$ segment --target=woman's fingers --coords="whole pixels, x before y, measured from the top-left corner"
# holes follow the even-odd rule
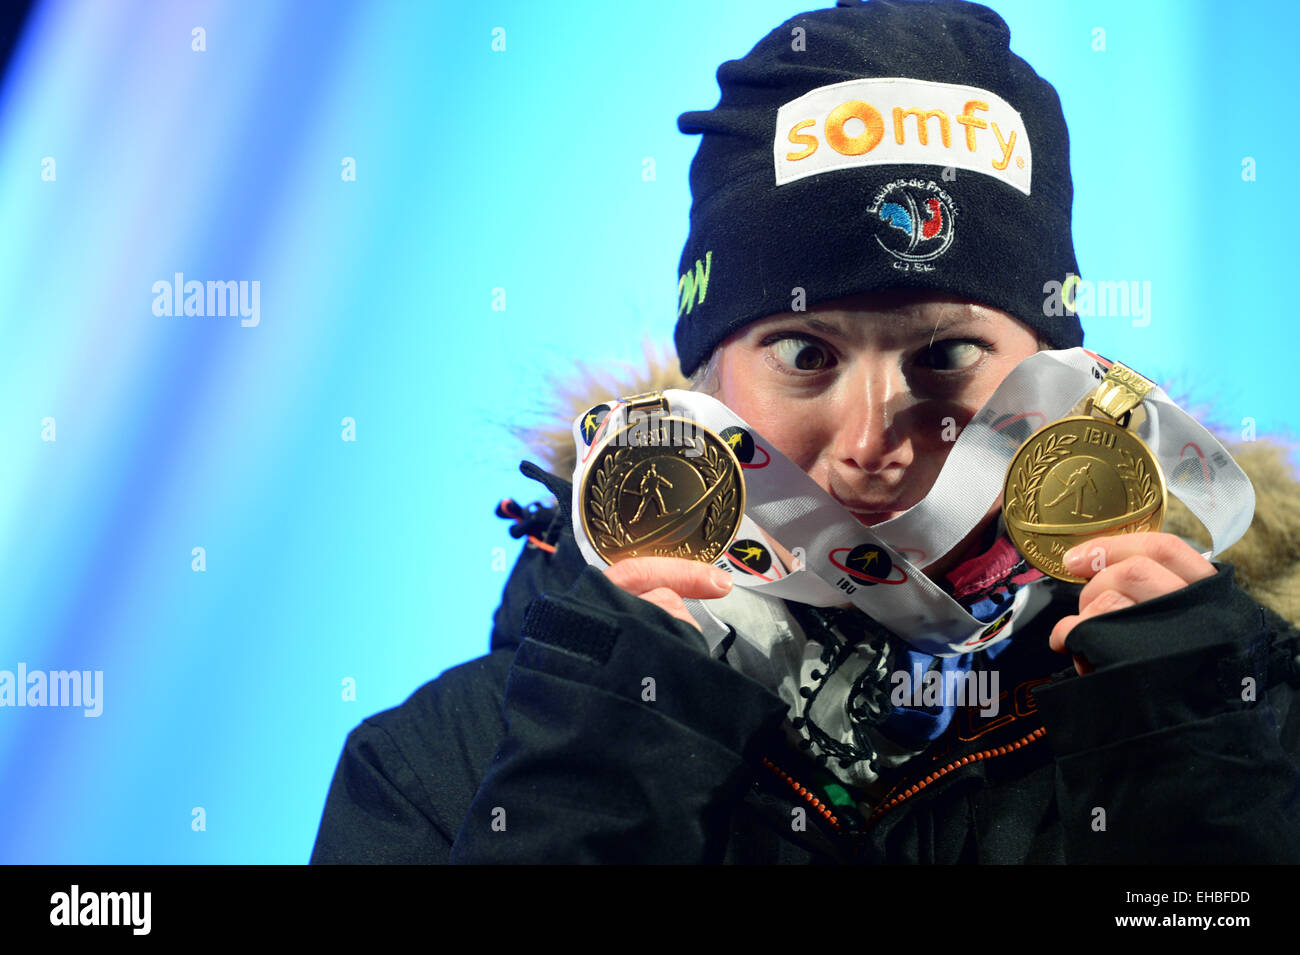
[[[682,597],[668,588],[658,588],[638,596],[659,607],[672,616],[689,624],[702,632],[702,628],[694,619],[686,608]]]
[[[717,598],[730,591],[732,584],[731,576],[727,572],[703,562],[671,557],[638,557],[619,561],[605,570],[606,575],[615,585],[638,597],[657,588],[667,588],[683,597],[698,598]]]
[[[1090,578],[1127,559],[1139,556],[1149,558],[1172,572],[1188,583],[1214,575],[1216,571],[1212,564],[1182,539],[1167,533],[1145,532],[1098,538],[1072,548],[1065,556],[1065,567],[1070,573]]]
[[[638,557],[619,561],[605,570],[606,577],[618,587],[659,607],[672,616],[689,624],[699,630],[703,630],[685,607],[684,598],[715,599],[728,593],[734,584],[729,573],[703,562],[671,557]]]
[[[1190,582],[1170,569],[1145,556],[1133,556],[1108,566],[1091,579],[1084,587],[1079,596],[1080,614],[1091,615],[1086,613],[1094,602],[1109,594],[1113,593],[1126,599],[1129,603],[1118,603],[1114,597],[1107,598],[1107,604],[1100,612],[1147,601],[1181,589]]]
[[[1052,630],[1048,644],[1057,652],[1066,653],[1065,641],[1076,625],[1088,618],[1119,610],[1175,592],[1198,580],[1212,576],[1217,572],[1213,565],[1182,539],[1167,533],[1146,532],[1093,539],[1068,551],[1064,563],[1069,572],[1089,579],[1079,594],[1079,613],[1061,618]]]

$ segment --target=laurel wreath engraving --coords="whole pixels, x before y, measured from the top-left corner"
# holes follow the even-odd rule
[[[619,465],[629,452],[629,448],[618,448],[603,456],[597,467],[593,479],[593,492],[589,499],[590,524],[601,538],[596,542],[602,547],[611,549],[620,548],[630,541],[630,535],[619,518],[617,504],[618,488],[613,476]]]
[[[1068,447],[1078,441],[1078,436],[1070,434],[1054,434],[1048,436],[1029,453],[1018,468],[1016,484],[1019,488],[1011,505],[1018,503],[1023,509],[1029,523],[1039,523],[1039,513],[1036,494],[1051,466],[1061,459],[1069,456]]]
[[[1145,463],[1141,458],[1137,458],[1125,449],[1117,449],[1124,460],[1115,466],[1117,471],[1126,484],[1126,489],[1131,489],[1136,485],[1140,500],[1131,510],[1139,510],[1154,503],[1157,497],[1154,479],[1147,469]],[[1134,532],[1146,530],[1151,526],[1151,521],[1147,520],[1133,528]]]
[[[728,480],[719,490],[707,508],[703,524],[703,533],[706,541],[712,541],[723,515],[732,513],[735,507],[737,489],[735,480]],[[703,452],[697,460],[697,465],[704,476],[706,487],[720,481],[729,470],[722,451],[707,441],[701,440]]]

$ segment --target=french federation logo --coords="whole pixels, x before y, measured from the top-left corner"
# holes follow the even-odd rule
[[[951,197],[933,181],[910,179],[890,182],[877,195],[870,211],[881,221],[875,238],[882,248],[900,262],[896,267],[907,269],[911,263],[927,263],[944,254],[951,244],[954,236],[955,205]]]

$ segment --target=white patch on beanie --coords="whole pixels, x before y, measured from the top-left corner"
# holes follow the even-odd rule
[[[1000,179],[1026,195],[1031,194],[1032,148],[1020,113],[995,93],[975,87],[895,77],[851,80],[817,88],[779,107],[773,149],[776,186],[826,171],[884,164],[917,164],[967,169]]]

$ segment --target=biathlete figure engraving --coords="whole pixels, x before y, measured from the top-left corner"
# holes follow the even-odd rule
[[[666,516],[675,511],[670,511],[662,496],[662,491],[665,487],[670,489],[674,486],[668,479],[658,474],[656,467],[652,462],[641,478],[639,486],[639,492],[625,492],[640,497],[640,503],[634,516],[630,519],[629,523],[637,523],[640,519],[647,506],[652,500],[657,504],[659,516]]]
[[[1069,512],[1074,516],[1080,516],[1090,518],[1094,515],[1082,512],[1082,502],[1085,491],[1091,490],[1093,494],[1097,494],[1097,488],[1090,474],[1091,462],[1084,464],[1072,471],[1063,482],[1063,490],[1058,496],[1043,506],[1052,507],[1058,504],[1071,494],[1075,494],[1075,503],[1073,509]]]

